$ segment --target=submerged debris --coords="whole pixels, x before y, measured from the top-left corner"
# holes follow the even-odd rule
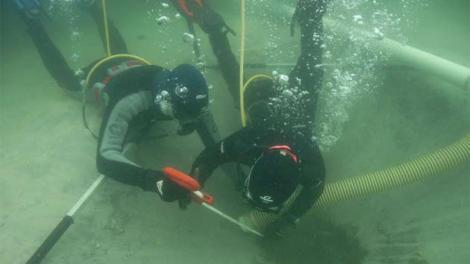
[[[353,17],[353,21],[358,24],[361,25],[363,25],[364,24],[363,19],[364,18],[360,15],[354,15]]]
[[[375,27],[374,30],[374,37],[379,40],[385,39],[384,38],[384,34],[379,28]]]
[[[156,19],[158,25],[163,25],[167,24],[170,20],[167,16],[160,16],[160,17]]]
[[[194,35],[186,32],[184,34],[183,32],[183,37],[182,37],[184,42],[187,43],[191,43],[193,42],[195,38]]]
[[[287,85],[289,81],[289,77],[287,75],[281,74],[278,77],[278,81],[279,81],[281,85]]]

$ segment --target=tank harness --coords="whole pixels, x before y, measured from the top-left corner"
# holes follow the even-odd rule
[[[103,78],[101,80],[95,81],[91,87],[91,89],[97,104],[106,106],[108,102],[109,98],[107,94],[108,90],[107,86],[114,77],[119,74],[129,69],[145,65],[143,62],[135,60],[128,60],[123,62],[106,67],[108,65],[104,65],[103,69],[99,68],[95,70],[99,72],[102,71],[105,73]]]
[[[114,77],[123,72],[132,68],[147,65],[151,65],[151,63],[140,57],[129,54],[116,54],[104,58],[94,64],[87,73],[86,78],[82,82],[84,86],[84,91],[82,99],[82,117],[85,128],[89,131],[94,138],[97,139],[97,134],[90,129],[87,118],[87,101],[94,98],[94,100],[98,106],[106,106],[109,100],[108,93],[108,85]]]

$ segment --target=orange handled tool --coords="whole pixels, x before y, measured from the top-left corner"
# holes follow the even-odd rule
[[[176,169],[170,167],[166,167],[162,170],[168,179],[191,192],[193,200],[194,200],[200,204],[218,215],[235,224],[242,228],[242,230],[245,230],[262,237],[263,235],[257,231],[252,228],[241,223],[235,219],[225,214],[212,206],[214,201],[213,197],[200,191],[200,186],[199,182],[190,176]]]
[[[167,178],[178,185],[191,192],[193,200],[199,203],[206,203],[212,205],[214,201],[213,197],[200,191],[200,185],[198,181],[185,173],[171,167],[164,167],[163,171]]]

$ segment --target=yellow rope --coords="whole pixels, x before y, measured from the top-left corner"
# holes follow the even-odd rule
[[[240,110],[242,126],[245,127],[246,125],[246,118],[244,106],[244,100],[243,96],[244,88],[244,69],[245,37],[245,0],[241,0],[240,2],[241,4],[240,8],[241,16],[241,25],[240,54],[240,74],[239,78],[240,98]]]
[[[111,56],[112,54],[112,52],[110,46],[109,30],[108,26],[107,13],[106,4],[106,0],[102,0],[102,7],[104,24],[105,36],[106,44],[106,48],[107,56]]]

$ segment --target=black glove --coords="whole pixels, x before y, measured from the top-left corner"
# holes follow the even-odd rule
[[[189,204],[190,200],[190,192],[186,189],[167,179],[168,178],[164,178],[156,182],[156,186],[157,192],[161,199],[166,202],[173,202],[177,200],[179,201],[180,208],[184,209]]]
[[[290,229],[294,228],[298,220],[299,219],[291,215],[287,214],[282,216],[278,219],[272,223],[267,226],[264,232],[264,236],[267,238],[271,238],[280,237],[284,236],[288,231]]]
[[[143,178],[142,187],[145,191],[157,192],[161,199],[166,202],[173,202],[178,200],[180,209],[185,209],[190,202],[190,192],[186,189],[169,180],[162,171],[152,170],[148,170],[146,177]]]

